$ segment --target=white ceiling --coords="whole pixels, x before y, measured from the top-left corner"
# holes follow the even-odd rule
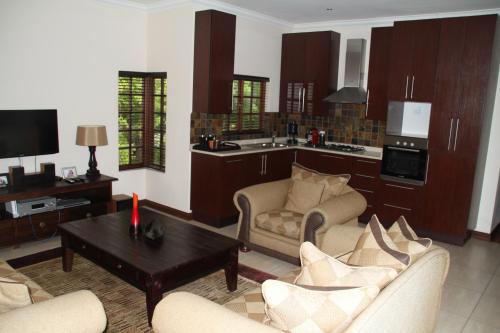
[[[295,24],[339,20],[354,20],[387,17],[393,17],[439,13],[457,12],[500,8],[500,0],[218,0],[219,3],[224,3],[263,14]],[[153,6],[170,2],[165,0],[124,0],[147,6]],[[326,8],[332,8],[332,11],[327,11]]]

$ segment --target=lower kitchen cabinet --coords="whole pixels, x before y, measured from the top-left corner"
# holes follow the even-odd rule
[[[359,222],[366,223],[370,220],[371,216],[376,213],[377,203],[377,199],[380,192],[379,189],[380,181],[379,177],[381,168],[381,161],[368,159],[356,158],[352,158],[352,167],[351,178],[349,185],[363,195],[367,201],[367,208],[363,214],[358,218]]]
[[[401,215],[403,215],[412,228],[417,232],[423,228],[422,222],[423,188],[419,186],[385,181],[381,180],[379,187],[379,195],[377,205],[377,215],[381,223],[388,229]]]
[[[320,151],[304,150],[298,150],[297,155],[296,162],[306,167],[317,171],[322,173],[335,174],[351,174],[352,170],[352,157],[343,155],[336,154],[326,153]]]
[[[294,150],[281,150],[276,151],[220,157],[201,153],[192,153],[191,184],[191,208],[194,219],[201,222],[217,227],[221,227],[237,222],[238,212],[233,202],[233,195],[238,190],[251,185],[282,179],[289,178],[291,174],[291,165],[294,159]]]

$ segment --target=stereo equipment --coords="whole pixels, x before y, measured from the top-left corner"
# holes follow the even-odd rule
[[[69,199],[57,199],[57,203],[56,205],[58,210],[74,207],[88,205],[92,202],[89,202],[91,201],[84,198],[71,198]]]
[[[36,214],[44,212],[52,211],[56,210],[56,197],[51,197],[46,196],[37,198],[22,200],[6,202],[5,205],[7,211],[12,214],[14,218],[22,217]]]

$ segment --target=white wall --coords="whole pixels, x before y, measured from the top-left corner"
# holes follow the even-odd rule
[[[0,109],[58,108],[60,154],[40,156],[37,162],[55,162],[57,174],[63,166],[76,166],[80,174],[86,172],[88,159],[88,148],[75,146],[76,126],[82,124],[102,124],[107,126],[109,146],[97,148],[98,167],[102,173],[121,178],[113,185],[115,193],[125,193],[138,192],[140,196],[145,196],[144,170],[118,173],[117,124],[117,78],[119,70],[146,70],[146,14],[136,10],[104,4],[94,0],[0,0]],[[1,159],[0,172],[6,172],[9,166],[18,164],[17,159]],[[34,158],[23,158],[26,172],[34,171]]]
[[[190,212],[190,184],[191,154],[189,150],[190,136],[190,117],[192,109],[192,90],[195,11],[207,9],[207,7],[198,5],[187,5],[165,11],[149,14],[148,31],[148,70],[155,71],[167,71],[168,80],[167,117],[166,173],[146,170],[146,189],[148,199],[185,212]],[[247,18],[237,17],[235,44],[235,73],[249,75],[270,77],[270,111],[278,111],[279,97],[279,84],[281,53],[281,36],[284,27]]]
[[[500,142],[500,85],[498,81],[500,65],[500,24],[497,24],[492,62],[490,72],[490,80],[487,91],[487,96],[484,111],[484,122],[476,167],[475,183],[469,220],[468,228],[485,233],[490,233],[499,221],[495,214],[495,203],[500,200],[496,198],[498,191],[500,164],[500,155],[498,152],[498,145]]]

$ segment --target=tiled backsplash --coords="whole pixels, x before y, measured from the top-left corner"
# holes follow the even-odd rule
[[[235,140],[271,137],[274,130],[278,136],[283,137],[287,135],[287,122],[294,120],[298,123],[298,136],[303,139],[307,130],[314,127],[320,130],[326,130],[327,141],[332,141],[350,144],[356,144],[370,146],[382,147],[385,130],[386,121],[367,120],[364,115],[365,109],[365,105],[351,104],[335,104],[330,109],[330,114],[327,116],[312,116],[300,114],[283,115],[279,113],[265,113],[262,123],[263,125],[262,131],[256,133],[246,134],[234,134],[226,132],[224,128],[224,119],[227,115],[196,113],[191,113],[191,143],[197,143],[199,135],[212,133],[224,140]]]

